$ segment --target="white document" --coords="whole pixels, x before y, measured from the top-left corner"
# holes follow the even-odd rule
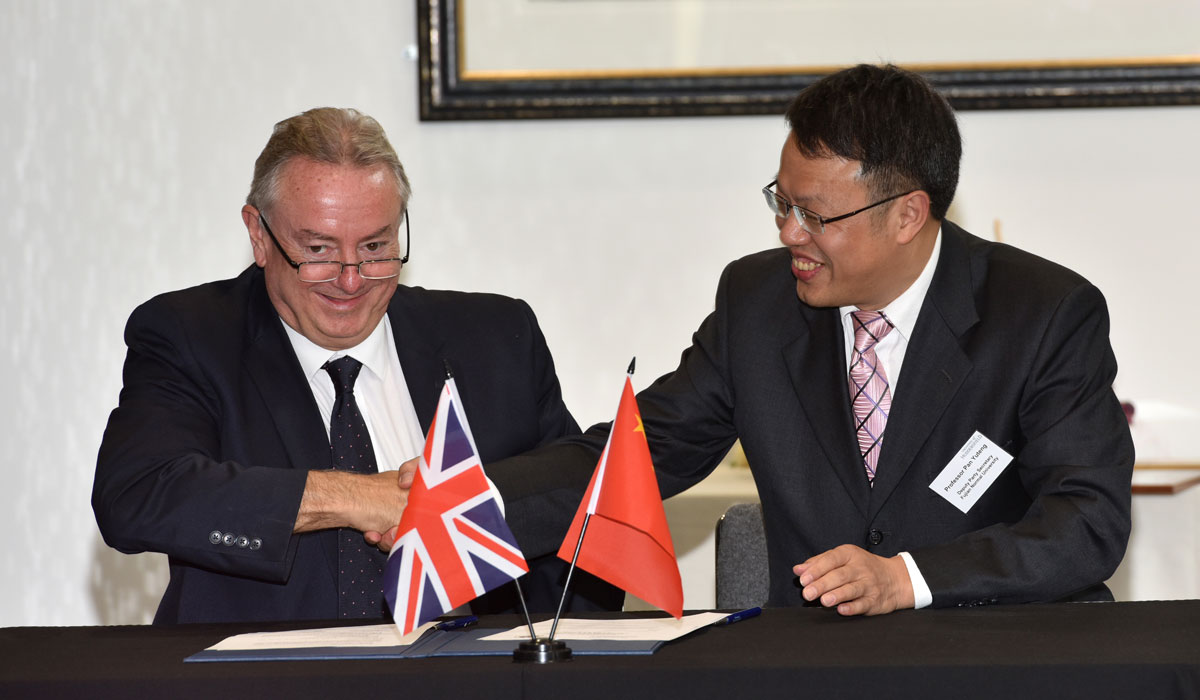
[[[1011,461],[1013,457],[977,430],[967,441],[957,454],[928,487],[965,514],[991,486]]]
[[[561,619],[555,634],[556,639],[573,640],[670,641],[728,617],[728,613],[709,612],[687,615],[679,620],[672,618],[629,618],[605,620]],[[529,629],[526,624],[509,630],[483,637],[484,641],[520,641],[529,639]],[[544,638],[549,636],[552,620],[535,623],[534,628],[538,636]]]
[[[217,651],[291,649],[333,647],[389,647],[410,645],[436,622],[428,622],[407,635],[401,635],[396,625],[391,623],[374,625],[240,634],[225,639],[207,649]]]

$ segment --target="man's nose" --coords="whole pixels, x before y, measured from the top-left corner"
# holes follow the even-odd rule
[[[779,229],[779,236],[782,243],[786,246],[795,246],[804,245],[810,242],[812,236],[801,224],[797,213],[793,209],[788,211],[787,216],[782,219],[776,216],[776,222]]]
[[[357,291],[365,282],[361,275],[359,265],[362,263],[347,263],[343,262],[341,272],[336,282],[338,287],[344,291],[350,293]]]

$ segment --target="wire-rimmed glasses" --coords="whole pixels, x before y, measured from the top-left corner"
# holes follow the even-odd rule
[[[761,189],[769,207],[776,216],[785,220],[789,214],[793,212],[802,229],[811,235],[819,235],[824,233],[825,225],[846,219],[883,204],[916,191],[914,190],[893,195],[851,212],[832,217],[824,217],[802,207],[788,202],[772,189],[778,183],[777,178]]]
[[[296,270],[301,281],[309,283],[329,282],[338,279],[346,266],[356,267],[360,276],[367,280],[378,280],[396,277],[400,272],[402,265],[408,262],[411,242],[408,210],[404,215],[406,231],[405,253],[403,257],[361,261],[357,263],[349,263],[338,261],[308,261],[298,263],[292,260],[277,239],[261,212],[259,214],[260,223],[287,263]]]

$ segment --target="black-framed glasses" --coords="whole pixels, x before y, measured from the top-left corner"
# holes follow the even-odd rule
[[[367,280],[378,280],[392,278],[398,276],[402,267],[409,259],[411,239],[409,224],[409,216],[407,208],[403,215],[406,231],[406,241],[404,257],[362,261],[358,263],[350,263],[335,261],[294,262],[281,245],[260,211],[259,216],[260,222],[270,238],[287,263],[297,271],[301,281],[309,283],[329,282],[338,279],[346,266],[356,267],[360,276]]]
[[[794,213],[799,225],[810,235],[824,234],[825,225],[846,219],[868,210],[917,191],[913,190],[893,195],[848,213],[832,217],[824,217],[802,207],[790,203],[785,200],[776,192],[771,189],[777,184],[777,178],[761,189],[769,207],[776,216],[785,220],[790,213]]]

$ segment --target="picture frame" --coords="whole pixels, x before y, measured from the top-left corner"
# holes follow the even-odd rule
[[[464,71],[467,36],[463,26],[463,0],[417,0],[420,116],[421,121],[516,119],[664,117],[781,114],[792,97],[800,90],[841,66],[757,68],[729,67],[660,70]],[[927,77],[958,110],[984,110],[1185,105],[1200,105],[1200,55],[1024,61],[903,64]],[[572,3],[560,2],[569,12]]]

